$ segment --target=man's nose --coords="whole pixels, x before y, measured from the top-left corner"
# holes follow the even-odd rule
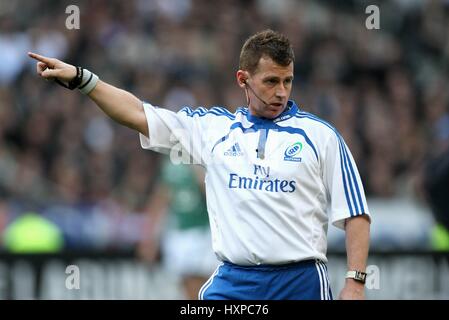
[[[280,98],[282,98],[286,97],[287,93],[287,89],[283,84],[279,84],[276,89],[276,96]]]

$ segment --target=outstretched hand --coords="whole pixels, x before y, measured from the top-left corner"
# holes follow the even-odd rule
[[[46,79],[56,79],[67,82],[73,79],[76,75],[76,67],[72,65],[63,62],[57,59],[53,58],[49,58],[32,52],[28,52],[28,56],[38,61],[36,66],[37,74],[42,77]]]

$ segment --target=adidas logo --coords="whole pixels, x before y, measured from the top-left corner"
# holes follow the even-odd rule
[[[242,156],[243,154],[240,147],[238,143],[235,143],[233,146],[226,151],[224,153],[225,156],[234,156],[232,157],[238,156]]]

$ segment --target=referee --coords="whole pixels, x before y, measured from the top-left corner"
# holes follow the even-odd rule
[[[177,113],[143,102],[130,93],[103,82],[91,71],[33,53],[28,55],[37,60],[37,72],[42,78],[53,79],[69,89],[78,89],[89,97],[112,119],[139,132],[142,148],[169,154],[176,154],[178,149],[205,168],[207,205],[214,252],[221,263],[199,292],[199,299],[333,299],[326,264],[328,222],[346,231],[347,269],[345,286],[338,297],[342,299],[364,299],[365,268],[368,254],[370,217],[361,180],[354,160],[344,140],[334,127],[306,111],[289,98],[293,83],[294,55],[289,40],[281,34],[268,29],[249,37],[241,49],[239,68],[236,74],[237,83],[245,94],[247,104],[231,114],[226,108],[216,107],[210,109],[185,107]]]

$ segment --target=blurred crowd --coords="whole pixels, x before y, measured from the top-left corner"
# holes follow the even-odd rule
[[[357,162],[368,197],[388,198],[401,196],[422,197],[420,178],[427,156],[447,147],[449,136],[448,90],[449,32],[449,1],[390,1],[338,1],[252,0],[248,1],[170,0],[87,1],[13,0],[0,2],[0,229],[13,217],[25,211],[37,211],[63,227],[69,245],[75,246],[96,244],[101,247],[114,247],[136,242],[142,229],[142,215],[159,169],[160,155],[141,150],[137,133],[110,121],[88,98],[37,78],[34,62],[25,53],[32,51],[91,69],[107,82],[131,92],[141,99],[176,111],[185,105],[210,107],[217,104],[232,110],[245,104],[244,94],[235,82],[240,49],[245,39],[255,32],[268,28],[282,32],[290,38],[296,54],[294,89],[291,96],[303,110],[314,113],[333,124],[343,135]],[[367,30],[365,7],[376,3],[380,9],[380,30]],[[80,30],[66,29],[66,6],[76,4],[80,10]]]

